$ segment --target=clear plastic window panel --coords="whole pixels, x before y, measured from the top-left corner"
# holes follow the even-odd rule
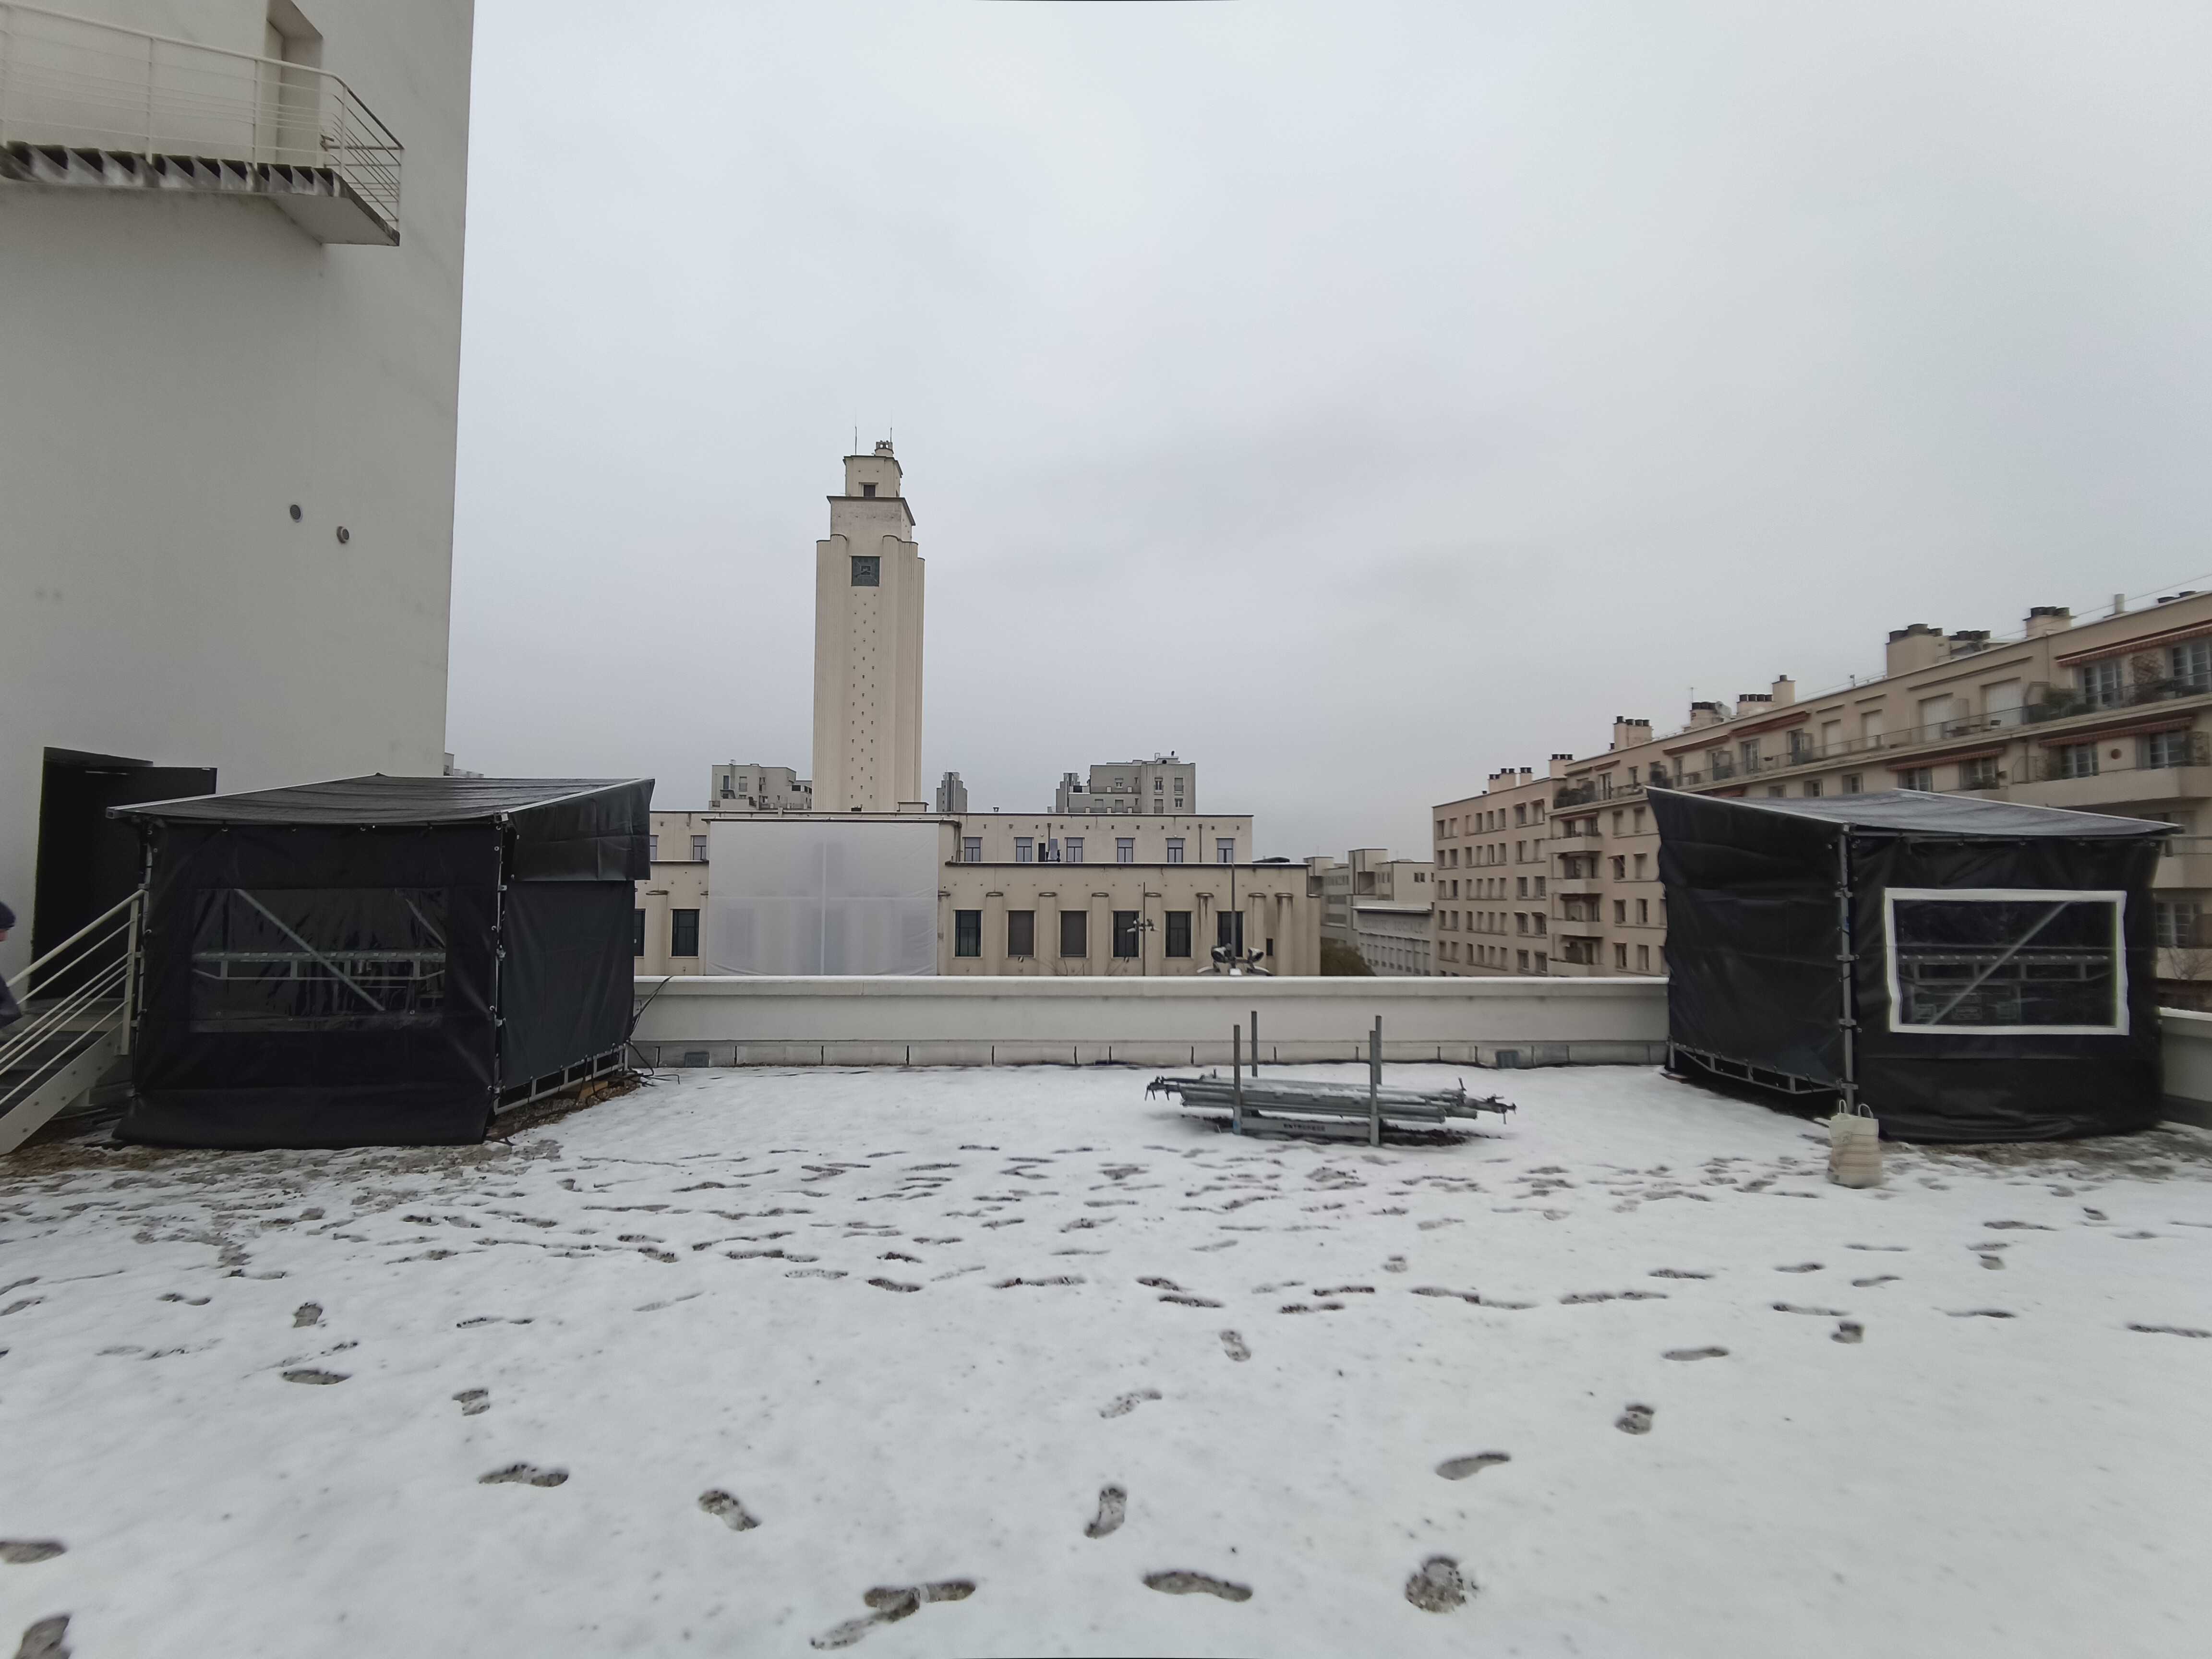
[[[1895,988],[1891,1027],[1895,1030],[2051,1030],[2116,1031],[2124,1028],[2124,975],[2118,896],[2055,891],[1984,897],[1891,895],[1892,969]]]
[[[447,894],[441,889],[333,888],[301,889],[211,889],[200,893],[192,940],[192,1028],[207,1031],[329,1030],[436,1025],[445,1016],[447,988]]]

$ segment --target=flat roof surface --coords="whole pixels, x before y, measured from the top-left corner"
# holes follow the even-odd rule
[[[623,788],[649,780],[505,779],[373,775],[260,791],[134,805],[112,809],[111,816],[171,821],[302,824],[405,824],[479,821],[556,801]]]
[[[2162,822],[1922,791],[1892,791],[1829,798],[1726,797],[1698,793],[1653,790],[1650,793],[1673,793],[1690,800],[1753,811],[1781,813],[1856,827],[1921,833],[2017,838],[2129,837],[2175,833],[2175,826]]]
[[[800,1653],[858,1642],[862,1655],[1698,1656],[1698,1659],[2179,1653],[2212,1621],[2212,1577],[2189,1567],[2212,1516],[2205,1382],[2212,1318],[2212,1135],[2191,1130],[1982,1152],[1890,1147],[1885,1188],[1831,1187],[1818,1126],[1626,1066],[1507,1072],[1392,1065],[1388,1083],[1503,1091],[1521,1109],[1454,1141],[1366,1145],[1232,1137],[1143,1091],[1151,1072],[1125,1068],[693,1070],[479,1147],[241,1154],[54,1145],[0,1163],[8,1406],[37,1432],[8,1466],[6,1535],[59,1540],[66,1554],[0,1571],[8,1630],[65,1609],[81,1651],[251,1655]],[[1364,1079],[1344,1066],[1266,1074]]]

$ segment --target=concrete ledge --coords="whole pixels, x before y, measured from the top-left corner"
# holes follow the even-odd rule
[[[1231,1030],[1258,1012],[1260,1059],[1270,1064],[1364,1060],[1374,1018],[1382,1018],[1385,1059],[1492,1066],[1656,1063],[1664,1057],[1666,985],[1657,979],[1138,978],[916,977],[913,978],[680,976],[638,978],[637,1044],[647,1060],[664,1066],[812,1066],[1096,1064],[1176,1066],[1228,1064]]]

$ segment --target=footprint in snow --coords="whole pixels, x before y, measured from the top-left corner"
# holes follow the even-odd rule
[[[1510,1455],[1501,1452],[1486,1452],[1449,1458],[1437,1465],[1434,1472],[1443,1478],[1455,1481],[1469,1478],[1485,1468],[1503,1464],[1510,1461]]]
[[[556,1468],[546,1469],[522,1462],[517,1462],[478,1477],[478,1484],[523,1484],[543,1488],[555,1487],[565,1483],[568,1477],[567,1470]]]
[[[1663,1267],[1650,1271],[1648,1276],[1668,1279],[1698,1280],[1709,1279],[1714,1276],[1711,1272],[1677,1269]]]
[[[70,1615],[58,1614],[40,1619],[26,1627],[15,1659],[69,1659],[71,1650],[66,1646],[64,1639]]]
[[[1109,1484],[1100,1490],[1097,1514],[1085,1528],[1085,1537],[1096,1540],[1109,1535],[1122,1525],[1126,1516],[1127,1496],[1124,1488]]]
[[[458,1392],[451,1397],[461,1406],[464,1417],[482,1414],[489,1410],[489,1397],[488,1390],[482,1389],[471,1389]]]
[[[889,1251],[879,1255],[878,1260],[893,1261],[919,1265],[921,1259],[896,1251]]]
[[[1837,1330],[1832,1334],[1831,1340],[1844,1344],[1858,1344],[1863,1340],[1863,1327],[1857,1322],[1844,1320],[1839,1322]]]
[[[843,1271],[818,1268],[801,1267],[788,1271],[784,1276],[795,1279],[835,1279],[848,1276]]]
[[[208,1304],[211,1298],[206,1297],[192,1297],[174,1291],[162,1294],[158,1299],[166,1302],[181,1304],[192,1306],[204,1306]]]
[[[1163,1303],[1201,1309],[1218,1309],[1224,1305],[1218,1301],[1188,1293],[1171,1292],[1162,1294],[1158,1299]]]
[[[2004,1259],[2000,1255],[1987,1253],[1978,1254],[1978,1260],[1984,1269],[2000,1270],[2005,1267]]]
[[[1821,1270],[1823,1264],[1816,1261],[1809,1261],[1796,1264],[1779,1266],[1775,1270],[1778,1272],[1795,1273],[1802,1273]]]
[[[868,1615],[848,1620],[811,1639],[811,1645],[818,1650],[837,1650],[853,1645],[877,1625],[895,1622],[913,1615],[926,1602],[965,1600],[976,1588],[971,1580],[954,1579],[914,1586],[872,1588],[863,1595],[863,1601],[872,1610]]]
[[[1716,1346],[1671,1350],[1664,1352],[1663,1358],[1671,1361],[1692,1361],[1728,1356],[1729,1349]]]
[[[1204,1593],[1232,1602],[1249,1601],[1252,1594],[1250,1588],[1206,1574],[1185,1570],[1173,1570],[1146,1574],[1142,1581],[1147,1588],[1167,1594],[1182,1595]]]
[[[1080,1275],[1059,1275],[1034,1279],[1016,1277],[995,1282],[992,1288],[1000,1289],[1025,1286],[1033,1287],[1060,1287],[1079,1285],[1086,1282]]]
[[[1431,1557],[1408,1577],[1404,1590],[1405,1599],[1419,1609],[1435,1613],[1447,1613],[1466,1603],[1470,1588],[1453,1558],[1440,1555]]]
[[[1971,1309],[1960,1310],[1945,1310],[1951,1317],[1985,1317],[1999,1319],[2010,1319],[2015,1316],[2011,1311],[1992,1309]]]
[[[866,1281],[870,1285],[888,1291],[904,1292],[915,1292],[922,1288],[920,1285],[901,1282],[881,1277],[875,1277]]]
[[[349,1375],[316,1368],[298,1368],[286,1370],[282,1373],[283,1379],[290,1382],[313,1385],[331,1385],[347,1380]]]
[[[10,1565],[31,1565],[55,1558],[65,1553],[66,1547],[58,1540],[0,1540],[0,1562]]]
[[[1249,1360],[1250,1350],[1239,1333],[1232,1329],[1224,1329],[1219,1335],[1226,1355],[1231,1361],[1240,1362]]]
[[[1120,1395],[1099,1410],[1101,1418],[1116,1418],[1127,1415],[1142,1403],[1163,1399],[1161,1392],[1155,1389],[1147,1388]]]
[[[325,1311],[321,1304],[313,1301],[301,1304],[294,1312],[292,1326],[295,1328],[312,1327],[320,1324]]]
[[[760,1524],[735,1496],[722,1489],[712,1489],[702,1493],[697,1499],[698,1507],[703,1511],[720,1519],[734,1532],[756,1528]]]
[[[1886,1273],[1850,1281],[1854,1288],[1867,1288],[1876,1287],[1883,1284],[1898,1281],[1899,1275]]]
[[[1777,1311],[1827,1317],[1842,1317],[1843,1310],[1794,1304],[1782,1302],[1777,1302],[1770,1305]]]
[[[2146,1334],[2163,1334],[2197,1339],[2212,1338],[2212,1331],[2168,1324],[2130,1323],[2126,1328],[2131,1331]]]
[[[1621,1431],[1633,1435],[1642,1435],[1649,1432],[1656,1413],[1654,1408],[1644,1404],[1630,1403],[1613,1425]]]
[[[1385,1272],[1401,1273],[1407,1271],[1407,1264],[1405,1257],[1401,1255],[1392,1255],[1387,1259],[1383,1266]]]

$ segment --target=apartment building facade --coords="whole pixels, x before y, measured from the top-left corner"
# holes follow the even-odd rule
[[[811,781],[799,778],[793,769],[732,762],[712,767],[708,799],[717,810],[733,811],[809,811],[814,809]]]
[[[1653,787],[1739,796],[1802,799],[1900,789],[1936,790],[2078,811],[2160,819],[2178,826],[2154,884],[2161,994],[2172,1006],[2212,1006],[2212,955],[2204,926],[2212,896],[2212,593],[2182,592],[2078,623],[2063,607],[2036,607],[2013,638],[1913,624],[1890,635],[1881,677],[1802,699],[1787,678],[1730,704],[1697,702],[1683,728],[1655,738],[1646,721],[1620,719],[1603,754],[1553,757],[1542,779],[1524,771],[1498,774],[1483,794],[1439,806],[1433,816],[1441,881],[1468,884],[1466,902],[1439,896],[1440,912],[1477,915],[1481,926],[1437,924],[1437,971],[1590,975],[1664,973],[1665,909],[1657,875],[1657,834],[1644,795]],[[1540,914],[1547,942],[1540,967],[1533,941]],[[1540,812],[1544,827],[1540,854],[1528,845]]]
[[[1085,817],[982,813],[938,819],[943,872],[938,898],[938,973],[1030,975],[1175,975],[1206,970],[1217,944],[1257,950],[1271,973],[1310,974],[1318,971],[1317,902],[1308,896],[1304,870],[1289,860],[1252,860],[1250,815],[1164,819],[1105,827]],[[707,908],[712,897],[711,826],[720,819],[787,818],[788,815],[656,810],[650,817],[651,876],[637,883],[633,945],[639,974],[712,973],[705,951]],[[866,815],[908,827],[920,814]],[[860,814],[833,817],[842,826]]]
[[[1090,767],[1087,783],[1074,772],[1064,773],[1055,792],[1054,811],[1060,815],[1084,814],[1129,815],[1196,813],[1195,763],[1182,762],[1170,751],[1146,760],[1098,764]]]
[[[1318,923],[1322,939],[1358,952],[1376,973],[1401,973],[1407,953],[1399,941],[1400,930],[1410,924],[1415,912],[1426,912],[1434,901],[1433,866],[1423,860],[1394,858],[1386,848],[1351,848],[1342,861],[1324,854],[1305,860],[1309,891],[1319,902]],[[1376,952],[1371,957],[1359,942],[1363,927],[1373,938]],[[1360,912],[1364,908],[1373,911],[1363,922]]]

